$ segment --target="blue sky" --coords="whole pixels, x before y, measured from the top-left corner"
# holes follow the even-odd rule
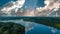
[[[26,0],[25,5],[30,6],[34,8],[35,7],[41,7],[42,5],[42,8],[45,4],[44,5],[44,0]],[[3,6],[5,6],[3,5],[9,2],[9,1],[13,1],[11,0],[0,0],[0,7]],[[15,1],[17,0],[12,0]],[[35,4],[37,5],[34,5]]]
[[[46,0],[38,0],[37,2],[37,6],[40,7],[41,5],[41,7],[45,6],[44,1]]]
[[[0,0],[0,6],[2,6],[7,3],[11,1],[11,0]],[[14,1],[15,1],[17,0],[12,0]]]

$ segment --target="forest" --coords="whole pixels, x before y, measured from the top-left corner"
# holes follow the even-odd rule
[[[0,22],[0,34],[25,34],[25,27],[20,24],[15,23],[11,22]]]

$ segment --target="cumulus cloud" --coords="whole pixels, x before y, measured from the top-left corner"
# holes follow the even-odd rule
[[[38,15],[42,15],[49,16],[49,14],[55,11],[59,10],[60,6],[60,0],[45,0],[44,2],[46,5],[44,7],[36,8],[38,13],[40,14]]]
[[[9,3],[9,6],[5,7],[2,9],[0,10],[4,13],[7,13],[8,15],[12,15],[10,14],[12,11],[16,13],[16,15],[20,15],[23,14],[21,15],[24,16],[50,16],[51,13],[57,12],[58,12],[58,11],[60,8],[60,0],[46,0],[44,1],[45,5],[44,7],[37,7],[37,8],[32,10],[28,9],[27,9],[23,11],[21,10],[22,13],[20,14],[20,11],[19,13],[20,9],[19,11],[17,10],[22,7],[24,5],[25,1],[26,0],[18,0],[15,2],[11,1],[10,3],[12,3],[12,5],[11,7]],[[58,15],[59,17],[58,13],[55,14],[57,14],[56,17]]]
[[[6,11],[6,13],[10,14],[11,10],[13,10],[13,8],[16,13],[20,7],[21,8],[23,5],[25,1],[26,0],[18,0],[15,2],[11,1],[10,4],[9,3],[7,7],[2,7],[4,8],[0,10],[2,11]],[[11,6],[9,5],[12,4]]]

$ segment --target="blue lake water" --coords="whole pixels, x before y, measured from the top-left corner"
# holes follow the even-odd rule
[[[28,30],[25,32],[26,34],[60,34],[60,30],[56,29],[57,28],[49,27],[42,24],[33,23],[33,22],[31,22],[29,23],[30,25],[28,26],[28,29],[30,28],[33,28],[29,30]],[[36,4],[36,0],[34,4],[34,1],[29,1],[25,3],[26,6],[28,6],[28,7],[31,6],[31,7],[34,6],[33,8],[37,7],[35,5]],[[16,17],[13,18],[13,17],[11,21],[13,21],[14,20],[14,22],[18,23],[26,27],[25,25],[28,23],[23,21],[21,23],[20,20],[14,20]],[[3,6],[5,4],[11,1],[11,0],[0,0],[0,6]],[[44,4],[42,3],[43,0],[42,1],[40,0],[40,1],[37,1],[38,3],[37,3],[38,6],[41,6],[41,4]],[[2,20],[6,18],[0,17],[0,19],[2,19]],[[16,0],[13,1],[16,1]],[[30,2],[31,2],[31,3]],[[40,3],[41,3],[41,4]],[[44,6],[44,5],[43,5]],[[19,18],[18,18],[19,19]],[[5,21],[4,21],[5,22]],[[32,23],[32,24],[31,23]]]
[[[26,34],[60,34],[60,30],[55,29],[57,28],[50,27],[50,28],[47,26],[41,24],[33,23],[31,27],[32,27],[34,28],[26,32]]]
[[[27,30],[25,31],[25,34],[60,34],[60,30],[58,30],[58,29],[41,24],[39,24],[34,22],[27,22],[27,21],[23,21],[23,19],[17,19],[17,20],[8,20],[9,22],[15,22],[15,23],[21,24],[21,25],[25,26],[25,29],[27,27]],[[4,21],[4,22],[7,22],[7,21]],[[28,25],[27,24],[28,24]],[[27,26],[26,25],[27,25]]]

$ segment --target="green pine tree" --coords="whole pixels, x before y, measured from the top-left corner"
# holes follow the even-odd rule
[[[9,34],[8,30],[6,31],[4,31],[3,34]]]

